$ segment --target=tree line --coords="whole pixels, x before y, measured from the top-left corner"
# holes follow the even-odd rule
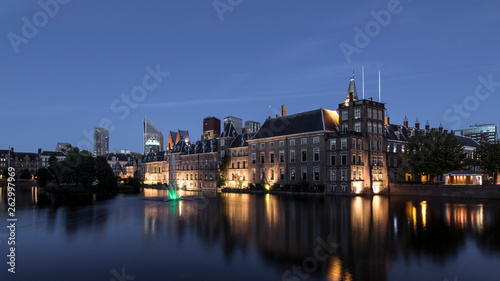
[[[409,141],[405,150],[399,153],[403,160],[403,164],[401,168],[401,173],[416,176],[430,176],[431,179],[449,172],[472,168],[473,167],[480,167],[484,173],[492,175],[493,183],[500,172],[500,143],[495,143],[481,142],[479,146],[472,155],[473,156],[468,158],[464,150],[464,146],[459,143],[454,134],[448,133],[441,128],[437,129],[433,129],[429,132],[425,134],[412,136]]]

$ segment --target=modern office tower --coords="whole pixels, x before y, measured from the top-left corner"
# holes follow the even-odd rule
[[[236,130],[238,134],[241,134],[242,132],[242,119],[237,117],[231,116],[229,116],[223,119],[224,126],[223,126],[225,129],[226,125],[226,124],[231,123]]]
[[[102,154],[109,153],[109,130],[108,128],[104,128],[96,127],[94,130],[94,156],[101,156]]]
[[[203,119],[203,134],[202,139],[211,139],[216,138],[220,136],[221,124],[221,120],[215,117],[207,117]]]
[[[260,122],[254,121],[246,121],[245,124],[245,132],[253,133],[257,132],[260,128],[261,125]]]
[[[144,143],[144,154],[146,154],[150,152],[151,151],[157,152],[163,150],[163,135],[162,133],[148,117],[145,117],[144,121],[143,121]]]
[[[63,152],[61,151],[66,150],[67,146],[72,144],[68,143],[65,143],[61,142],[59,143],[57,143],[56,150],[56,152]]]
[[[485,142],[494,143],[498,141],[498,126],[494,124],[475,124],[469,128],[461,130],[462,137],[463,136],[471,137],[474,141],[478,142]]]

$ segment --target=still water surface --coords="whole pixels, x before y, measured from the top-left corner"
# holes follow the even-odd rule
[[[0,280],[100,280],[104,281],[147,280],[395,280],[478,280],[500,280],[500,201],[441,198],[388,197],[297,197],[270,195],[193,193],[184,192],[182,201],[165,201],[168,192],[149,189],[134,195],[121,195],[105,198],[94,195],[46,194],[33,187],[17,191],[16,274],[7,273],[6,257],[7,253],[6,233],[7,218],[5,188],[0,188],[0,257],[1,265]]]

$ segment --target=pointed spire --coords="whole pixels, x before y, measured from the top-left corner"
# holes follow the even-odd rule
[[[350,79],[350,81],[347,95],[346,99],[346,103],[350,102],[349,101],[350,94],[352,93],[353,101],[358,101],[357,91],[356,88],[354,78],[354,66],[353,69],[353,73]]]

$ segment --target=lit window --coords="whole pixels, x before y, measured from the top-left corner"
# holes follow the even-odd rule
[[[332,150],[336,150],[336,139],[332,139],[330,142],[330,149]]]
[[[360,108],[356,108],[355,111],[355,119],[357,119],[361,117],[361,110]]]
[[[320,179],[320,168],[318,167],[314,167],[314,181],[319,181]]]
[[[295,179],[295,169],[296,168],[292,167],[290,169],[290,180],[294,181]]]
[[[341,148],[342,150],[347,149],[347,140],[346,138],[342,138],[341,141]]]

